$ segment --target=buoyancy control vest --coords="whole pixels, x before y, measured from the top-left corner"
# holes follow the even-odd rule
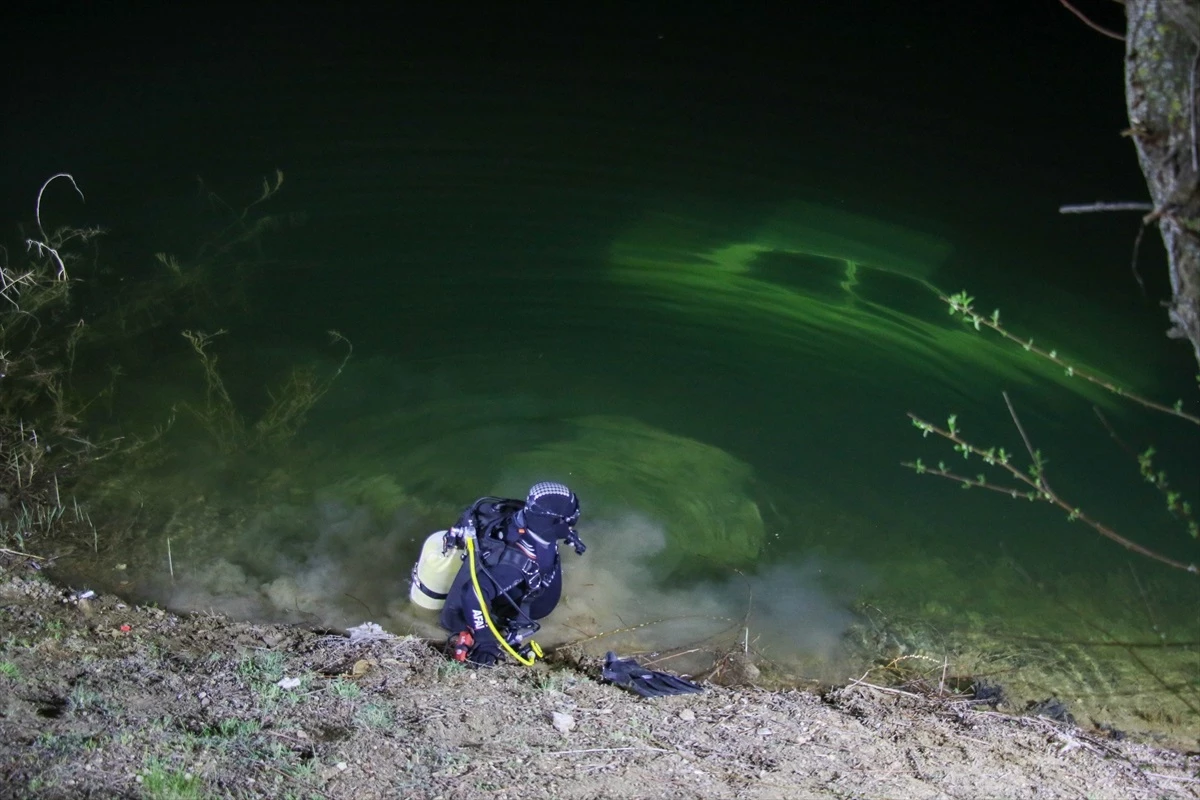
[[[530,580],[530,566],[536,571],[536,563],[531,565],[521,554],[505,555],[509,548],[505,541],[505,534],[514,516],[525,507],[524,501],[488,496],[478,499],[464,511],[452,529],[436,532],[427,537],[418,560],[413,566],[410,581],[410,599],[417,605],[432,610],[439,610],[444,606],[448,592],[465,556],[465,537],[469,534],[475,536],[479,545],[477,554],[484,569],[502,563],[512,563]]]

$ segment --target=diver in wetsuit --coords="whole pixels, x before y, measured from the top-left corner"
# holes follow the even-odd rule
[[[580,555],[586,549],[574,529],[581,513],[577,496],[562,483],[544,482],[532,486],[525,501],[482,498],[466,510],[449,533],[459,547],[472,529],[477,543],[475,550],[475,580],[471,573],[471,558],[465,559],[449,590],[440,618],[441,626],[452,633],[451,642],[456,658],[481,666],[495,665],[509,647],[519,651],[525,638],[540,627],[537,621],[552,613],[562,594],[562,568],[558,542],[567,540]],[[505,638],[508,648],[495,635]]]

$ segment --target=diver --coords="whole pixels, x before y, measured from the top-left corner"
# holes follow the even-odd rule
[[[502,660],[505,652],[523,664],[531,664],[541,650],[529,637],[541,627],[538,621],[552,613],[562,595],[562,567],[558,542],[568,541],[580,555],[586,548],[574,528],[581,514],[577,496],[566,486],[552,481],[534,484],[525,501],[483,497],[466,510],[445,536],[455,549],[467,550],[462,564],[448,590],[440,619],[441,626],[451,632],[450,645],[455,659],[480,666],[491,666]]]

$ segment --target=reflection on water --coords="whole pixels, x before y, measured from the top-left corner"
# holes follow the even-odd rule
[[[994,338],[981,337],[948,319],[937,301],[936,270],[949,254],[949,245],[911,231],[811,204],[796,203],[771,216],[757,229],[716,239],[712,228],[688,222],[679,214],[651,213],[612,243],[612,277],[646,304],[722,337],[744,335],[747,347],[773,347],[810,371],[845,373],[849,381],[883,375],[910,385],[935,380],[945,391],[970,395],[966,384],[976,381],[1028,385],[1039,379],[1108,407],[1116,402],[1110,394],[1064,375],[1057,367]]]

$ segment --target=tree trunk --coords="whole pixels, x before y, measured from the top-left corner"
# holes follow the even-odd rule
[[[1169,338],[1190,339],[1198,365],[1200,364],[1200,144],[1197,140],[1200,69],[1200,0],[1125,0],[1127,20],[1126,39],[1126,98],[1132,135],[1155,209],[1146,220],[1157,223],[1166,248],[1172,296],[1168,304]]]

